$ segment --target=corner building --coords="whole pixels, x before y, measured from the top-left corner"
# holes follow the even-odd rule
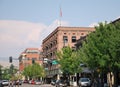
[[[61,73],[59,66],[60,68],[59,64],[52,62],[56,60],[56,55],[55,53],[59,50],[60,50],[64,47],[69,45],[74,51],[76,48],[76,46],[75,45],[77,40],[81,38],[86,36],[87,35],[91,32],[95,31],[95,29],[91,27],[65,27],[59,26],[61,27],[58,27],[50,34],[43,40],[42,45],[43,54],[43,58],[45,58],[51,61],[50,63],[44,64],[44,66],[46,70],[47,74],[46,78],[48,82],[52,79],[54,79],[52,78],[59,79],[62,75],[62,71]]]
[[[42,65],[42,63],[41,59],[42,61],[40,52],[39,48],[26,48],[28,49],[24,49],[26,50],[20,54],[19,59],[19,69],[21,73],[24,69],[26,67],[29,65],[31,65],[33,62],[34,60],[34,62],[39,64]]]

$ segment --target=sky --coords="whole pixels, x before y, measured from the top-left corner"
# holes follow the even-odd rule
[[[105,21],[110,22],[120,17],[120,0],[0,0],[0,64],[6,66],[10,65],[9,61],[9,57],[11,56],[15,59],[17,59],[22,52],[27,48],[35,47],[36,48],[41,48],[42,42],[43,39],[53,31],[56,27],[60,26],[60,22],[62,27],[63,26],[80,27],[92,27],[97,24]],[[13,64],[18,65],[18,60],[13,60]],[[63,13],[62,14],[62,15],[59,14]]]

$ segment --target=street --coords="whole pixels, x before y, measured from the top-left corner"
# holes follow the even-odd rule
[[[27,84],[23,84],[19,86],[20,87],[56,87],[49,84],[37,85]],[[17,85],[13,87],[18,87]],[[9,86],[4,86],[7,87]]]

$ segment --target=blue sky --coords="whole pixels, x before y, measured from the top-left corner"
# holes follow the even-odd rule
[[[84,27],[93,26],[93,24],[95,24],[99,22],[107,21],[109,22],[114,20],[119,17],[120,17],[120,10],[119,12],[120,6],[120,0],[0,0],[0,62],[4,62],[3,61],[8,63],[8,57],[11,56],[18,58],[21,52],[25,50],[26,48],[31,47],[41,47],[42,40],[59,25],[59,21],[61,18],[61,22],[62,26],[69,26]],[[60,6],[62,10],[62,16],[60,19]]]
[[[110,21],[119,16],[120,12],[119,10],[120,6],[119,5],[120,1],[118,0],[82,0],[46,0],[10,0],[0,0],[0,20],[22,20],[30,22],[43,23],[47,25],[51,24],[51,22],[57,19],[59,19],[59,8],[61,5],[62,11],[62,20],[68,21],[71,25],[72,26],[87,26],[92,23],[94,22],[109,21]]]

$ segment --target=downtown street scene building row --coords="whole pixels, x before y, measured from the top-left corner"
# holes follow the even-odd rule
[[[62,76],[62,70],[61,72],[60,67],[57,61],[56,56],[56,52],[60,50],[65,47],[69,46],[73,49],[71,50],[76,50],[80,47],[82,46],[82,41],[84,41],[87,36],[92,32],[95,32],[95,28],[93,27],[66,27],[60,26],[58,27],[43,40],[41,49],[40,49],[38,53],[39,57],[35,57],[31,56],[31,58],[25,55],[31,54],[32,55],[36,53],[32,51],[27,53],[28,52],[23,52],[22,55],[21,54],[19,58],[21,61],[19,63],[20,66],[19,66],[22,73],[22,69],[23,71],[25,66],[26,67],[28,65],[34,63],[32,62],[40,63],[38,64],[43,65],[45,69],[46,73],[46,78],[45,76],[46,82],[46,83],[50,83],[52,79],[60,79]],[[107,73],[109,74],[105,75],[106,82],[109,82],[111,73]],[[120,74],[118,70],[117,77],[118,75],[118,80],[120,80]],[[113,24],[120,20],[120,18],[116,20],[110,23],[114,23]],[[114,85],[114,75],[112,78],[112,82]],[[27,49],[33,50],[35,49],[31,48],[33,49],[29,48]],[[30,60],[29,61],[29,62],[26,61]],[[28,60],[23,60],[26,59]],[[39,62],[38,61],[39,59]],[[46,62],[47,61],[49,62]]]

